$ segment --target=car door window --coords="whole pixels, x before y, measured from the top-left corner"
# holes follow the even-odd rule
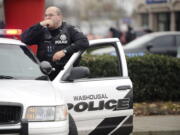
[[[180,36],[176,36],[176,43],[179,48],[180,46]]]
[[[151,42],[154,46],[155,47],[159,48],[160,47],[168,47],[175,46],[174,40],[174,36],[170,36],[169,35],[165,36],[162,36],[158,37],[151,41]]]
[[[116,48],[112,45],[101,45],[99,46],[91,47],[84,52],[81,57],[80,62],[80,66],[85,66],[89,68],[90,70],[90,74],[89,78],[99,78],[110,77],[114,77],[121,76],[122,74],[121,67],[118,58],[117,48]]]
[[[176,36],[176,40],[177,48],[177,57],[180,58],[180,36]]]

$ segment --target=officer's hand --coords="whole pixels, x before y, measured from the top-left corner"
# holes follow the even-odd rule
[[[52,20],[48,19],[46,20],[44,20],[40,22],[40,26],[41,25],[45,27],[52,28],[54,27],[54,24]]]
[[[64,51],[60,51],[56,52],[53,56],[53,59],[51,60],[55,61],[59,60],[65,56],[65,55]]]

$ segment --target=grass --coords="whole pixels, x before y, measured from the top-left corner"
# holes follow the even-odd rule
[[[157,115],[180,115],[180,102],[150,102],[152,103],[148,102],[144,102],[142,103],[134,103],[134,114],[137,116],[142,116]]]

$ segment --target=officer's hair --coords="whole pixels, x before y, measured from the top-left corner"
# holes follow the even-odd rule
[[[54,6],[51,6],[47,8],[51,8],[55,9],[55,10],[58,15],[62,15],[61,9],[58,7]]]
[[[58,15],[62,15],[61,9],[59,8],[57,8],[57,13]]]

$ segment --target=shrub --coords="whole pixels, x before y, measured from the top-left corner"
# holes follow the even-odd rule
[[[180,101],[180,78],[179,80],[180,74],[180,59],[177,58],[160,55],[146,55],[142,57],[139,57],[127,58],[128,67],[129,71],[129,75],[132,80],[134,88],[134,101],[158,101],[156,100],[165,101],[170,101],[168,100],[175,101]]]
[[[134,95],[134,102],[151,101],[180,101],[180,78],[179,80],[180,74],[180,59],[177,58],[160,55],[147,55],[143,56],[140,56],[128,58],[127,56],[127,60],[129,75],[133,83]],[[110,76],[117,75],[119,71],[114,71],[111,69],[117,69],[118,63],[117,65],[117,60],[115,57],[111,56],[104,55],[100,57],[92,56],[93,55],[88,55],[81,61],[81,65],[88,66],[91,70],[91,76],[89,77],[95,77],[100,75]],[[99,67],[101,68],[96,68]]]
[[[84,56],[82,60],[80,65],[89,67],[90,71],[91,71],[90,78],[93,78],[101,76],[101,77],[105,76],[103,77],[110,77],[119,75],[122,73],[118,73],[117,68],[118,70],[118,62],[116,57],[107,55],[98,56],[94,55],[88,55]],[[112,70],[112,69],[116,69],[117,70]]]

